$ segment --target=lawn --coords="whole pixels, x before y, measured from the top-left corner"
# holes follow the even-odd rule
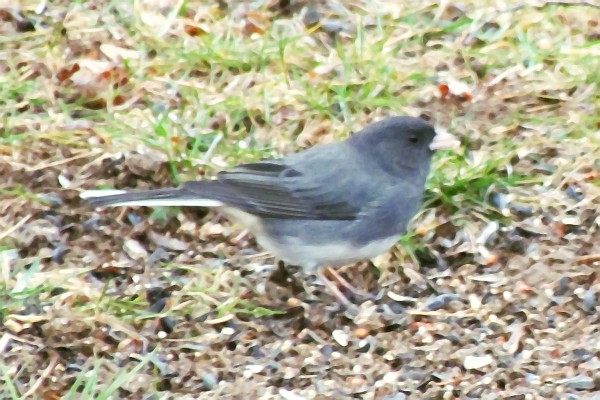
[[[40,1],[0,2],[0,399],[341,399],[592,398],[600,389],[600,275],[600,72],[600,5],[591,1],[378,1],[234,0]],[[358,305],[358,317],[347,312],[313,276],[279,262],[256,246],[254,238],[226,219],[205,209],[139,208],[91,209],[78,197],[82,190],[104,188],[150,188],[175,185],[187,179],[207,179],[223,168],[304,149],[316,144],[339,140],[388,115],[417,115],[461,138],[461,148],[436,154],[421,212],[393,250],[371,261],[339,268],[340,274],[372,298],[350,298]]]

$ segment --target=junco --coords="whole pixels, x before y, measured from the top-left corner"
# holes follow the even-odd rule
[[[80,194],[92,207],[111,206],[187,206],[214,207],[231,219],[239,223],[253,233],[262,247],[285,262],[303,267],[305,272],[314,273],[347,306],[348,301],[334,284],[323,275],[323,268],[339,266],[374,257],[388,250],[406,230],[409,221],[418,210],[434,150],[456,146],[457,142],[450,134],[436,134],[432,126],[417,117],[390,117],[370,125],[341,142],[317,145],[309,149],[277,159],[272,159],[241,165],[219,173],[214,180],[184,182],[181,187],[141,191],[92,190]]]

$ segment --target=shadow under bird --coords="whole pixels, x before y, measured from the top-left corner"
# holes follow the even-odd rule
[[[140,191],[97,190],[85,191],[81,195],[92,207],[115,206],[185,206],[212,207],[246,228],[255,236],[259,245],[278,258],[290,264],[301,266],[305,272],[314,273],[340,301],[350,307],[349,302],[336,285],[324,276],[322,268],[340,266],[371,258],[387,251],[406,231],[408,223],[419,209],[434,150],[456,147],[458,143],[454,137],[446,133],[436,133],[431,125],[421,119],[412,117],[391,117],[369,125],[359,132],[340,142],[317,145],[304,151],[279,158],[244,164],[219,173],[214,180],[184,182],[180,187]]]

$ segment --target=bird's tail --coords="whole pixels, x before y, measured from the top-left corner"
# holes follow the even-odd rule
[[[129,192],[121,190],[90,190],[82,192],[79,196],[83,199],[92,207],[137,206],[186,206],[209,207],[215,207],[222,206],[223,202],[215,199],[205,198],[201,198],[186,190],[181,188],[171,188],[167,189],[160,189],[140,191],[133,191]]]

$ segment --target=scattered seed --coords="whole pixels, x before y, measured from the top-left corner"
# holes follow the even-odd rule
[[[359,327],[355,329],[354,333],[357,338],[362,339],[366,338],[369,334],[369,333],[368,329],[360,327]]]
[[[422,309],[428,311],[435,311],[439,310],[448,306],[451,302],[460,300],[460,297],[456,294],[448,293],[450,294],[443,294],[430,298],[425,304]]]
[[[342,330],[335,330],[332,332],[332,336],[335,341],[343,347],[347,346],[349,342],[348,334]]]
[[[594,379],[588,376],[584,375],[576,375],[576,376],[566,379],[559,381],[560,384],[562,384],[571,389],[580,390],[590,390],[595,388],[595,384]]]
[[[148,253],[141,243],[136,240],[132,239],[128,239],[124,242],[123,249],[131,259],[135,260],[139,260],[148,258]]]
[[[474,369],[480,369],[493,363],[495,359],[491,355],[487,355],[483,356],[466,356],[463,364],[465,369],[469,370]]]

